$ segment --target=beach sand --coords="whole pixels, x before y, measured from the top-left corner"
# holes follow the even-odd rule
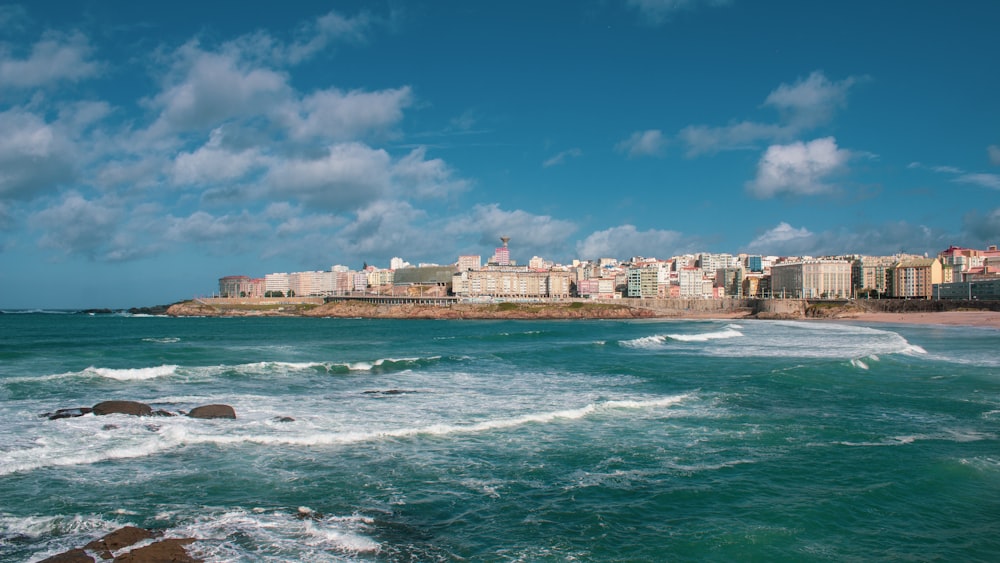
[[[923,325],[968,326],[995,328],[1000,329],[1000,311],[948,311],[944,312],[881,313],[860,313],[849,318],[836,319],[849,322],[910,324]]]

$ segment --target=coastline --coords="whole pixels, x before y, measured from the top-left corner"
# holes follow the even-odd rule
[[[878,312],[859,313],[855,315],[832,320],[851,322],[921,325],[961,326],[1000,329],[1000,312],[984,310],[964,310],[962,311],[919,312],[896,313]]]
[[[681,309],[658,309],[636,306],[629,303],[586,303],[582,302],[552,303],[455,304],[447,307],[417,304],[330,303],[319,305],[290,305],[270,307],[236,304],[225,306],[188,301],[171,305],[164,313],[174,317],[196,316],[221,317],[302,317],[469,320],[509,320],[618,319],[734,320],[743,319],[778,320],[801,320],[888,324],[963,326],[1000,329],[1000,311],[966,309],[946,311],[915,310],[902,312],[875,312],[848,306],[806,311],[802,314],[775,314],[742,309],[695,310]]]

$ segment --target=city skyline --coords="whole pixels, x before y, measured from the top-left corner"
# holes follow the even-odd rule
[[[936,254],[952,245],[981,249],[1000,241],[1000,78],[989,65],[999,46],[1000,5],[982,0],[946,6],[929,1],[843,2],[833,5],[737,0],[603,0],[474,6],[450,0],[421,6],[391,2],[304,2],[248,8],[238,3],[147,5],[113,1],[90,4],[44,1],[0,4],[0,268],[1,308],[128,307],[175,301],[210,290],[212,280],[234,273],[303,271],[391,260],[451,264],[460,254],[490,256],[501,235],[511,236],[520,263],[535,255],[557,262],[712,252],[776,255]]]

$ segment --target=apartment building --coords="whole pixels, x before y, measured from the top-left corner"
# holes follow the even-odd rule
[[[771,290],[774,297],[801,298],[847,298],[852,296],[851,277],[851,264],[845,260],[801,260],[771,265]]]
[[[891,296],[899,298],[918,298],[931,299],[933,295],[933,285],[944,283],[943,267],[942,262],[936,258],[914,258],[900,261],[894,265],[891,271]]]

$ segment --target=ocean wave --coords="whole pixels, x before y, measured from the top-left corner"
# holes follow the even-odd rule
[[[151,337],[141,339],[143,342],[156,343],[161,343],[165,344],[170,343],[178,343],[181,339],[177,337],[163,337],[159,338]]]
[[[370,555],[377,554],[381,549],[380,543],[370,537],[374,520],[363,516],[324,516],[310,510],[306,518],[298,517],[301,509],[255,510],[236,509],[204,515],[193,522],[183,523],[171,529],[171,534],[199,538],[190,548],[191,553],[207,560],[229,561],[233,560],[286,561],[290,558],[306,561],[339,561],[345,556]]]
[[[659,348],[668,342],[673,341],[689,343],[698,343],[744,337],[743,333],[735,329],[733,324],[721,330],[701,333],[685,334],[676,333],[666,334],[658,334],[621,341],[620,344],[625,347],[643,349]]]
[[[89,367],[82,372],[83,375],[90,376],[94,376],[121,381],[136,381],[152,379],[173,375],[176,373],[179,366],[175,365],[162,365],[154,367],[126,369],[120,369]]]
[[[244,417],[222,426],[184,417],[156,418],[156,428],[150,429],[148,417],[119,417],[113,430],[98,430],[104,422],[95,417],[76,418],[66,424],[52,425],[44,438],[25,447],[7,451],[0,459],[0,475],[29,471],[46,467],[87,465],[105,461],[146,457],[170,451],[179,447],[203,444],[220,445],[313,446],[346,445],[391,439],[483,433],[506,430],[528,425],[578,420],[597,414],[612,415],[618,411],[668,408],[690,399],[692,393],[651,399],[613,400],[589,404],[576,408],[526,414],[465,424],[442,423],[368,431],[335,431],[319,429],[312,425],[292,426],[261,423],[265,416],[269,420],[274,413],[263,413],[256,417]],[[78,438],[81,433],[95,436],[95,440],[82,444]],[[289,432],[294,427],[298,432]]]

